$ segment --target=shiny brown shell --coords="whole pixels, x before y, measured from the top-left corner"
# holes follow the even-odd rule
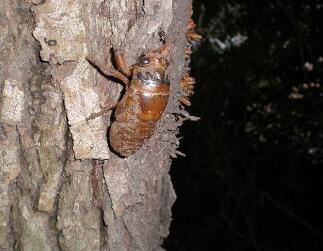
[[[124,95],[117,106],[115,113],[115,121],[112,123],[109,134],[109,141],[113,149],[122,156],[126,157],[136,152],[144,143],[148,139],[153,135],[158,121],[161,117],[164,110],[167,104],[170,90],[169,83],[167,80],[166,73],[168,62],[163,54],[164,48],[162,49],[148,51],[144,56],[140,57],[137,64],[133,66],[132,73],[132,78],[130,83],[127,87]]]

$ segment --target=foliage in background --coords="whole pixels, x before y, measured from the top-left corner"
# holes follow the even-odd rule
[[[171,229],[171,234],[165,245],[168,250],[269,250],[274,251],[315,250],[323,250],[323,220],[322,213],[323,157],[323,90],[321,83],[323,76],[323,38],[322,34],[323,14],[323,2],[318,0],[306,1],[263,1],[249,0],[242,1],[196,0],[194,8],[199,31],[204,37],[203,41],[195,46],[195,53],[192,60],[192,74],[197,78],[196,93],[192,100],[191,114],[203,117],[198,123],[188,123],[183,129],[182,149],[188,157],[175,160],[172,171],[172,178],[178,195],[178,199],[173,210],[174,218]]]

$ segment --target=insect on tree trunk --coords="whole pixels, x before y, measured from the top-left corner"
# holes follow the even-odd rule
[[[182,76],[189,70],[185,59],[187,23],[190,15],[191,0],[145,0],[74,0],[68,1],[46,0],[0,0],[0,153],[0,250],[159,250],[168,232],[171,219],[171,208],[175,200],[175,195],[168,172],[179,143],[176,137],[179,127],[183,121],[191,117],[182,109],[178,101],[183,94],[180,83]],[[141,54],[150,49],[158,48],[164,44],[170,44],[172,48],[167,71],[170,81],[170,93],[168,103],[152,137],[147,140],[138,151],[126,158],[121,157],[112,151],[107,139],[108,129],[113,121],[113,109],[97,117],[87,120],[92,113],[98,113],[110,104],[119,100],[123,93],[123,84],[103,73],[115,68],[113,48],[123,52],[127,64],[134,65]],[[94,66],[88,59],[95,61]]]

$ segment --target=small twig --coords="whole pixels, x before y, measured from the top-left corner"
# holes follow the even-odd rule
[[[188,113],[188,112],[184,110],[180,110],[173,113],[174,114],[180,115],[188,119],[189,120],[193,121],[197,121],[201,119],[200,117],[193,116]]]
[[[248,227],[251,238],[251,240],[254,244],[256,250],[259,251],[260,251],[260,250],[257,239],[256,240],[256,235],[254,231],[251,223],[248,216],[245,213],[244,215],[244,219],[247,226]]]
[[[281,210],[291,218],[298,222],[299,223],[307,229],[314,234],[319,236],[323,236],[323,233],[317,230],[311,225],[306,221],[296,215],[288,209],[275,200],[271,195],[266,192],[262,192],[262,197],[267,199],[269,201],[276,207]]]
[[[240,232],[238,228],[234,225],[232,221],[228,219],[225,215],[221,216],[224,218],[227,223],[229,227],[239,238],[248,243],[254,243],[254,240],[251,239],[246,236]],[[257,246],[263,249],[263,250],[276,251],[285,251],[285,248],[284,250],[270,247],[259,242],[257,242]]]
[[[186,157],[186,154],[177,150],[176,149],[175,154],[183,157]]]

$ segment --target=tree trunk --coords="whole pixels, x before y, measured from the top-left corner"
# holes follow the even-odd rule
[[[179,127],[188,116],[180,107],[178,100],[181,95],[180,80],[188,69],[184,51],[187,45],[186,30],[191,0],[69,0],[0,0],[0,85],[1,89],[0,128],[0,250],[160,250],[163,239],[167,236],[171,217],[171,209],[175,196],[168,172],[178,144],[176,136]],[[119,99],[123,88],[119,83],[104,76],[100,70],[89,63],[86,58],[95,59],[99,68],[108,69],[113,68],[112,48],[122,49],[129,64],[135,63],[139,55],[148,49],[160,47],[164,42],[173,45],[168,73],[170,78],[171,92],[168,105],[153,136],[139,151],[127,158],[120,158],[110,150],[107,140],[107,129],[111,123],[112,111],[92,120],[85,120],[89,115],[100,110],[108,104]]]

